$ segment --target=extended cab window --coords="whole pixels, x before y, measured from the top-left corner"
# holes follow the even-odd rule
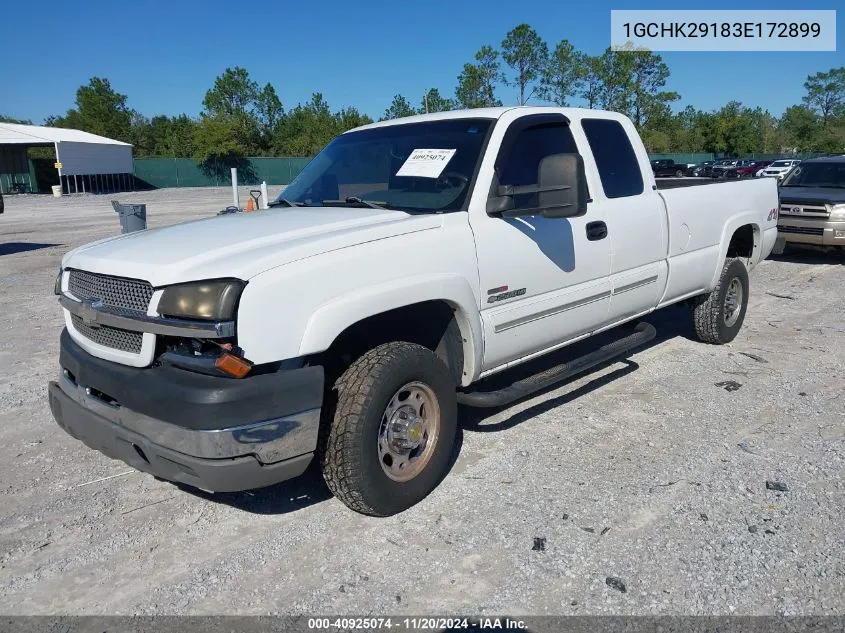
[[[642,175],[636,155],[625,130],[619,122],[607,119],[582,119],[582,126],[593,154],[605,194],[609,198],[617,198],[642,194],[644,190]]]
[[[541,160],[547,156],[563,153],[577,153],[577,147],[568,125],[561,123],[553,123],[528,127],[520,132],[510,147],[504,149],[497,162],[498,185],[512,185],[516,186],[537,185],[538,169]],[[538,193],[514,195],[513,200],[515,209],[530,209],[538,206]]]

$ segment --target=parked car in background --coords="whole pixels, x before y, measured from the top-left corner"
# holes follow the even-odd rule
[[[791,171],[793,167],[801,163],[801,160],[787,159],[774,161],[762,171],[761,177],[773,177],[780,180],[784,177]]]
[[[834,245],[845,249],[845,156],[834,156],[807,160],[794,167],[783,180],[779,188],[779,215],[778,230],[780,238],[785,238],[786,243],[799,243],[829,246]]]
[[[716,162],[711,169],[710,176],[714,178],[720,178],[724,176],[727,170],[737,167],[738,159],[723,159]]]
[[[753,161],[749,159],[740,159],[735,161],[735,164],[728,167],[724,170],[721,175],[726,178],[740,178],[739,170],[746,167],[752,163]]]
[[[656,159],[651,161],[651,166],[655,176],[658,177],[664,177],[668,176],[681,177],[687,173],[687,168],[686,164],[678,163],[671,159]]]
[[[4,203],[1,191],[0,194],[0,213],[1,215],[4,211]]]
[[[728,178],[733,178],[752,177],[760,169],[771,163],[773,161],[769,161],[764,165],[764,161],[755,161],[750,159],[738,160],[737,165],[726,170],[724,175]]]
[[[688,170],[688,175],[693,176],[700,177],[705,176],[709,176],[715,161],[704,161],[695,165]]]
[[[740,177],[755,177],[758,172],[760,172],[767,167],[772,164],[773,160],[767,160],[763,161],[754,161],[747,165],[741,167],[737,170]]]

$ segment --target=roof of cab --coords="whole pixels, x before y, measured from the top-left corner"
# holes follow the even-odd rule
[[[511,107],[500,107],[465,109],[422,114],[376,122],[348,130],[346,133],[388,126],[444,120],[467,118],[475,118],[498,119],[507,112],[514,110],[522,110],[526,115],[556,112],[562,114],[571,120],[582,118],[589,113],[589,115],[620,120],[627,118],[620,113],[604,110],[550,106],[513,106]]]

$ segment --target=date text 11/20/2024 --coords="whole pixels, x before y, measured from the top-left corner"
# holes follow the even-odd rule
[[[357,629],[372,630],[384,629],[413,630],[433,630],[437,631],[458,629],[469,630],[489,629],[494,630],[526,630],[526,624],[521,620],[497,617],[483,618],[457,618],[423,617],[383,618],[371,617],[369,618],[308,618],[308,628],[314,630],[353,630]]]

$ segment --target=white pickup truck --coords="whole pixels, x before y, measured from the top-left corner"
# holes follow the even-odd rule
[[[65,315],[58,380],[49,384],[49,402],[58,425],[88,445],[162,479],[210,491],[235,491],[261,487],[299,476],[316,457],[331,491],[354,511],[381,517],[401,512],[425,498],[447,472],[458,420],[458,405],[499,406],[627,352],[655,337],[654,327],[641,322],[585,356],[493,391],[485,378],[668,305],[686,300],[697,337],[715,345],[733,340],[743,322],[749,294],[748,270],[769,255],[777,237],[778,196],[774,179],[706,184],[676,179],[666,191],[656,183],[645,149],[630,119],[614,112],[568,108],[514,107],[436,113],[376,123],[339,135],[305,167],[269,210],[221,216],[122,235],[78,248],[65,256],[54,287]]]

